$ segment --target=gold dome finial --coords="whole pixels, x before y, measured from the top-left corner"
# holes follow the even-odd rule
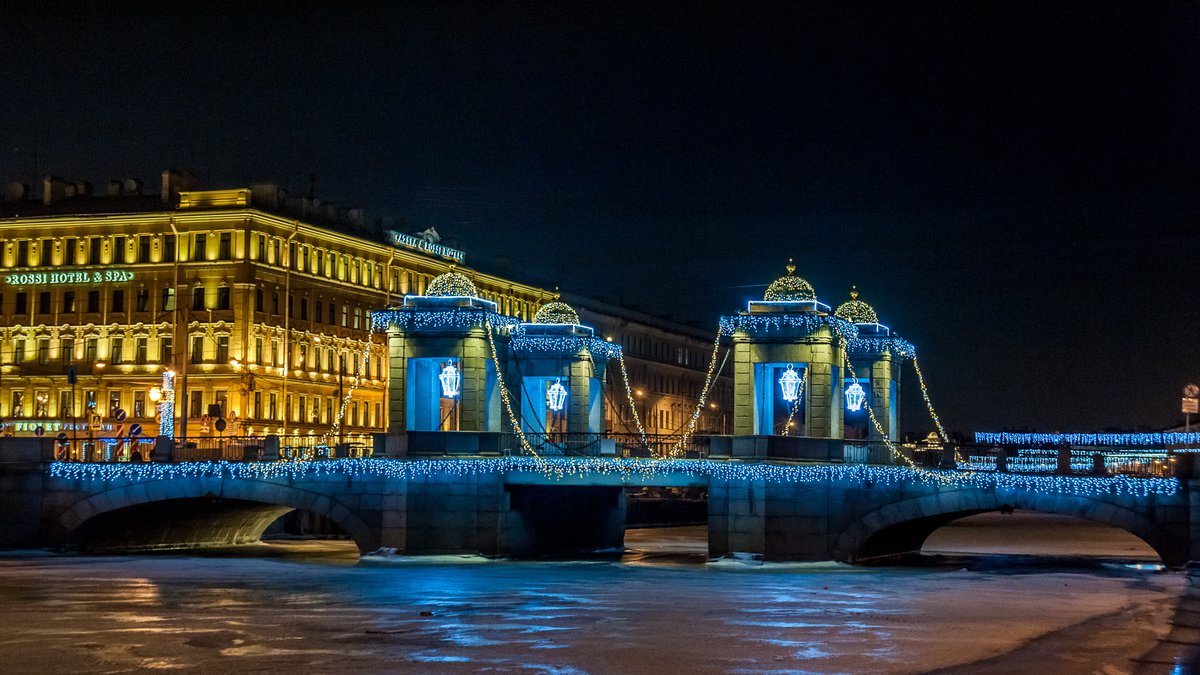
[[[785,269],[788,276],[792,276],[796,268],[793,262],[793,258],[789,258],[788,263]]]
[[[850,295],[852,300],[857,300],[859,295],[859,293],[855,285],[852,285],[852,289],[850,293]]]

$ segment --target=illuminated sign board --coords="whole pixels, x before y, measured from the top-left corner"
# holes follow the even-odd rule
[[[460,263],[464,261],[465,255],[462,251],[428,241],[419,237],[391,230],[387,231],[393,245],[413,249],[454,260]]]
[[[134,272],[118,269],[104,269],[106,270],[47,272],[31,272],[13,273],[5,275],[5,282],[9,285],[82,285],[131,281],[134,277]]]

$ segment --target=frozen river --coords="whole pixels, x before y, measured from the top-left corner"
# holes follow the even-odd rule
[[[778,673],[1048,672],[1057,675],[1127,672],[1166,635],[1188,580],[1181,573],[1157,571],[1144,544],[1107,528],[1077,528],[1053,518],[1025,521],[1027,532],[1014,544],[1013,530],[973,521],[937,532],[926,548],[982,554],[943,556],[928,566],[864,568],[833,564],[760,565],[733,561],[705,564],[702,527],[630,531],[626,544],[633,550],[619,561],[563,562],[486,561],[476,558],[359,560],[347,542],[285,542],[249,547],[236,557],[182,555],[78,557],[31,554],[0,557],[0,659],[6,673],[118,673],[153,669],[244,672],[309,672]],[[1022,550],[1027,553],[1106,555],[1111,561],[996,555]]]

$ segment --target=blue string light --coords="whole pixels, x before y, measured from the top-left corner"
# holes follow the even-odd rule
[[[518,353],[529,353],[538,352],[547,354],[570,355],[576,354],[583,350],[590,352],[595,359],[606,360],[620,358],[622,349],[620,345],[597,338],[565,335],[557,336],[532,336],[526,337],[519,334],[514,334],[509,343],[512,350]]]
[[[371,325],[373,330],[382,331],[393,325],[406,330],[470,329],[484,326],[489,319],[493,326],[514,326],[520,322],[518,318],[473,308],[432,310],[423,308],[402,308],[376,311],[371,313]]]
[[[244,479],[306,479],[372,477],[406,480],[440,477],[460,478],[517,472],[547,473],[547,467],[555,477],[589,474],[614,475],[630,478],[637,475],[661,476],[667,473],[726,481],[765,481],[779,483],[869,482],[880,486],[922,485],[945,488],[1006,489],[1079,496],[1127,496],[1176,495],[1181,487],[1176,478],[1148,478],[1121,476],[1054,476],[968,471],[933,471],[894,466],[845,465],[788,465],[702,460],[501,457],[482,459],[450,459],[406,460],[384,459],[341,459],[305,462],[205,462],[126,464],[52,462],[49,468],[53,478],[91,482],[132,482],[204,477]]]
[[[822,315],[813,313],[785,314],[761,313],[763,314],[743,314],[721,317],[719,323],[721,336],[731,336],[736,331],[759,332],[782,331],[786,329],[797,329],[809,336],[824,327],[829,327],[844,340],[848,341],[857,337],[858,333],[854,324],[832,315]]]
[[[847,348],[849,355],[853,358],[876,356],[887,352],[896,358],[906,359],[915,356],[916,348],[912,343],[896,335],[886,336],[864,336],[860,335],[847,341]]]
[[[1060,445],[1064,443],[1075,446],[1124,446],[1157,447],[1176,445],[1191,445],[1200,444],[1200,432],[1105,433],[1040,433],[976,432],[974,441],[979,444],[1018,445],[1032,446],[1041,445]]]

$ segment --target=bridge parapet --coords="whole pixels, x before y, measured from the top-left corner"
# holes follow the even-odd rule
[[[591,536],[574,536],[572,543],[620,547],[625,487],[640,486],[707,487],[711,555],[750,551],[777,560],[857,560],[915,550],[930,532],[953,519],[1009,506],[1088,518],[1126,529],[1143,538],[1172,566],[1200,557],[1200,483],[1167,477],[1098,476],[926,470],[919,468],[838,463],[807,463],[730,459],[670,460],[508,456],[445,458],[346,458],[321,461],[130,463],[47,462],[52,444],[41,442],[6,446],[0,465],[0,506],[7,517],[0,525],[0,547],[60,546],[81,538],[93,541],[141,526],[149,529],[140,545],[171,545],[168,535],[191,531],[199,543],[251,541],[281,509],[301,509],[324,515],[343,526],[365,551],[386,545],[407,553],[451,552],[502,555],[538,552],[564,530],[595,528]],[[567,523],[569,514],[579,515],[583,525]],[[167,512],[181,518],[172,528]]]

